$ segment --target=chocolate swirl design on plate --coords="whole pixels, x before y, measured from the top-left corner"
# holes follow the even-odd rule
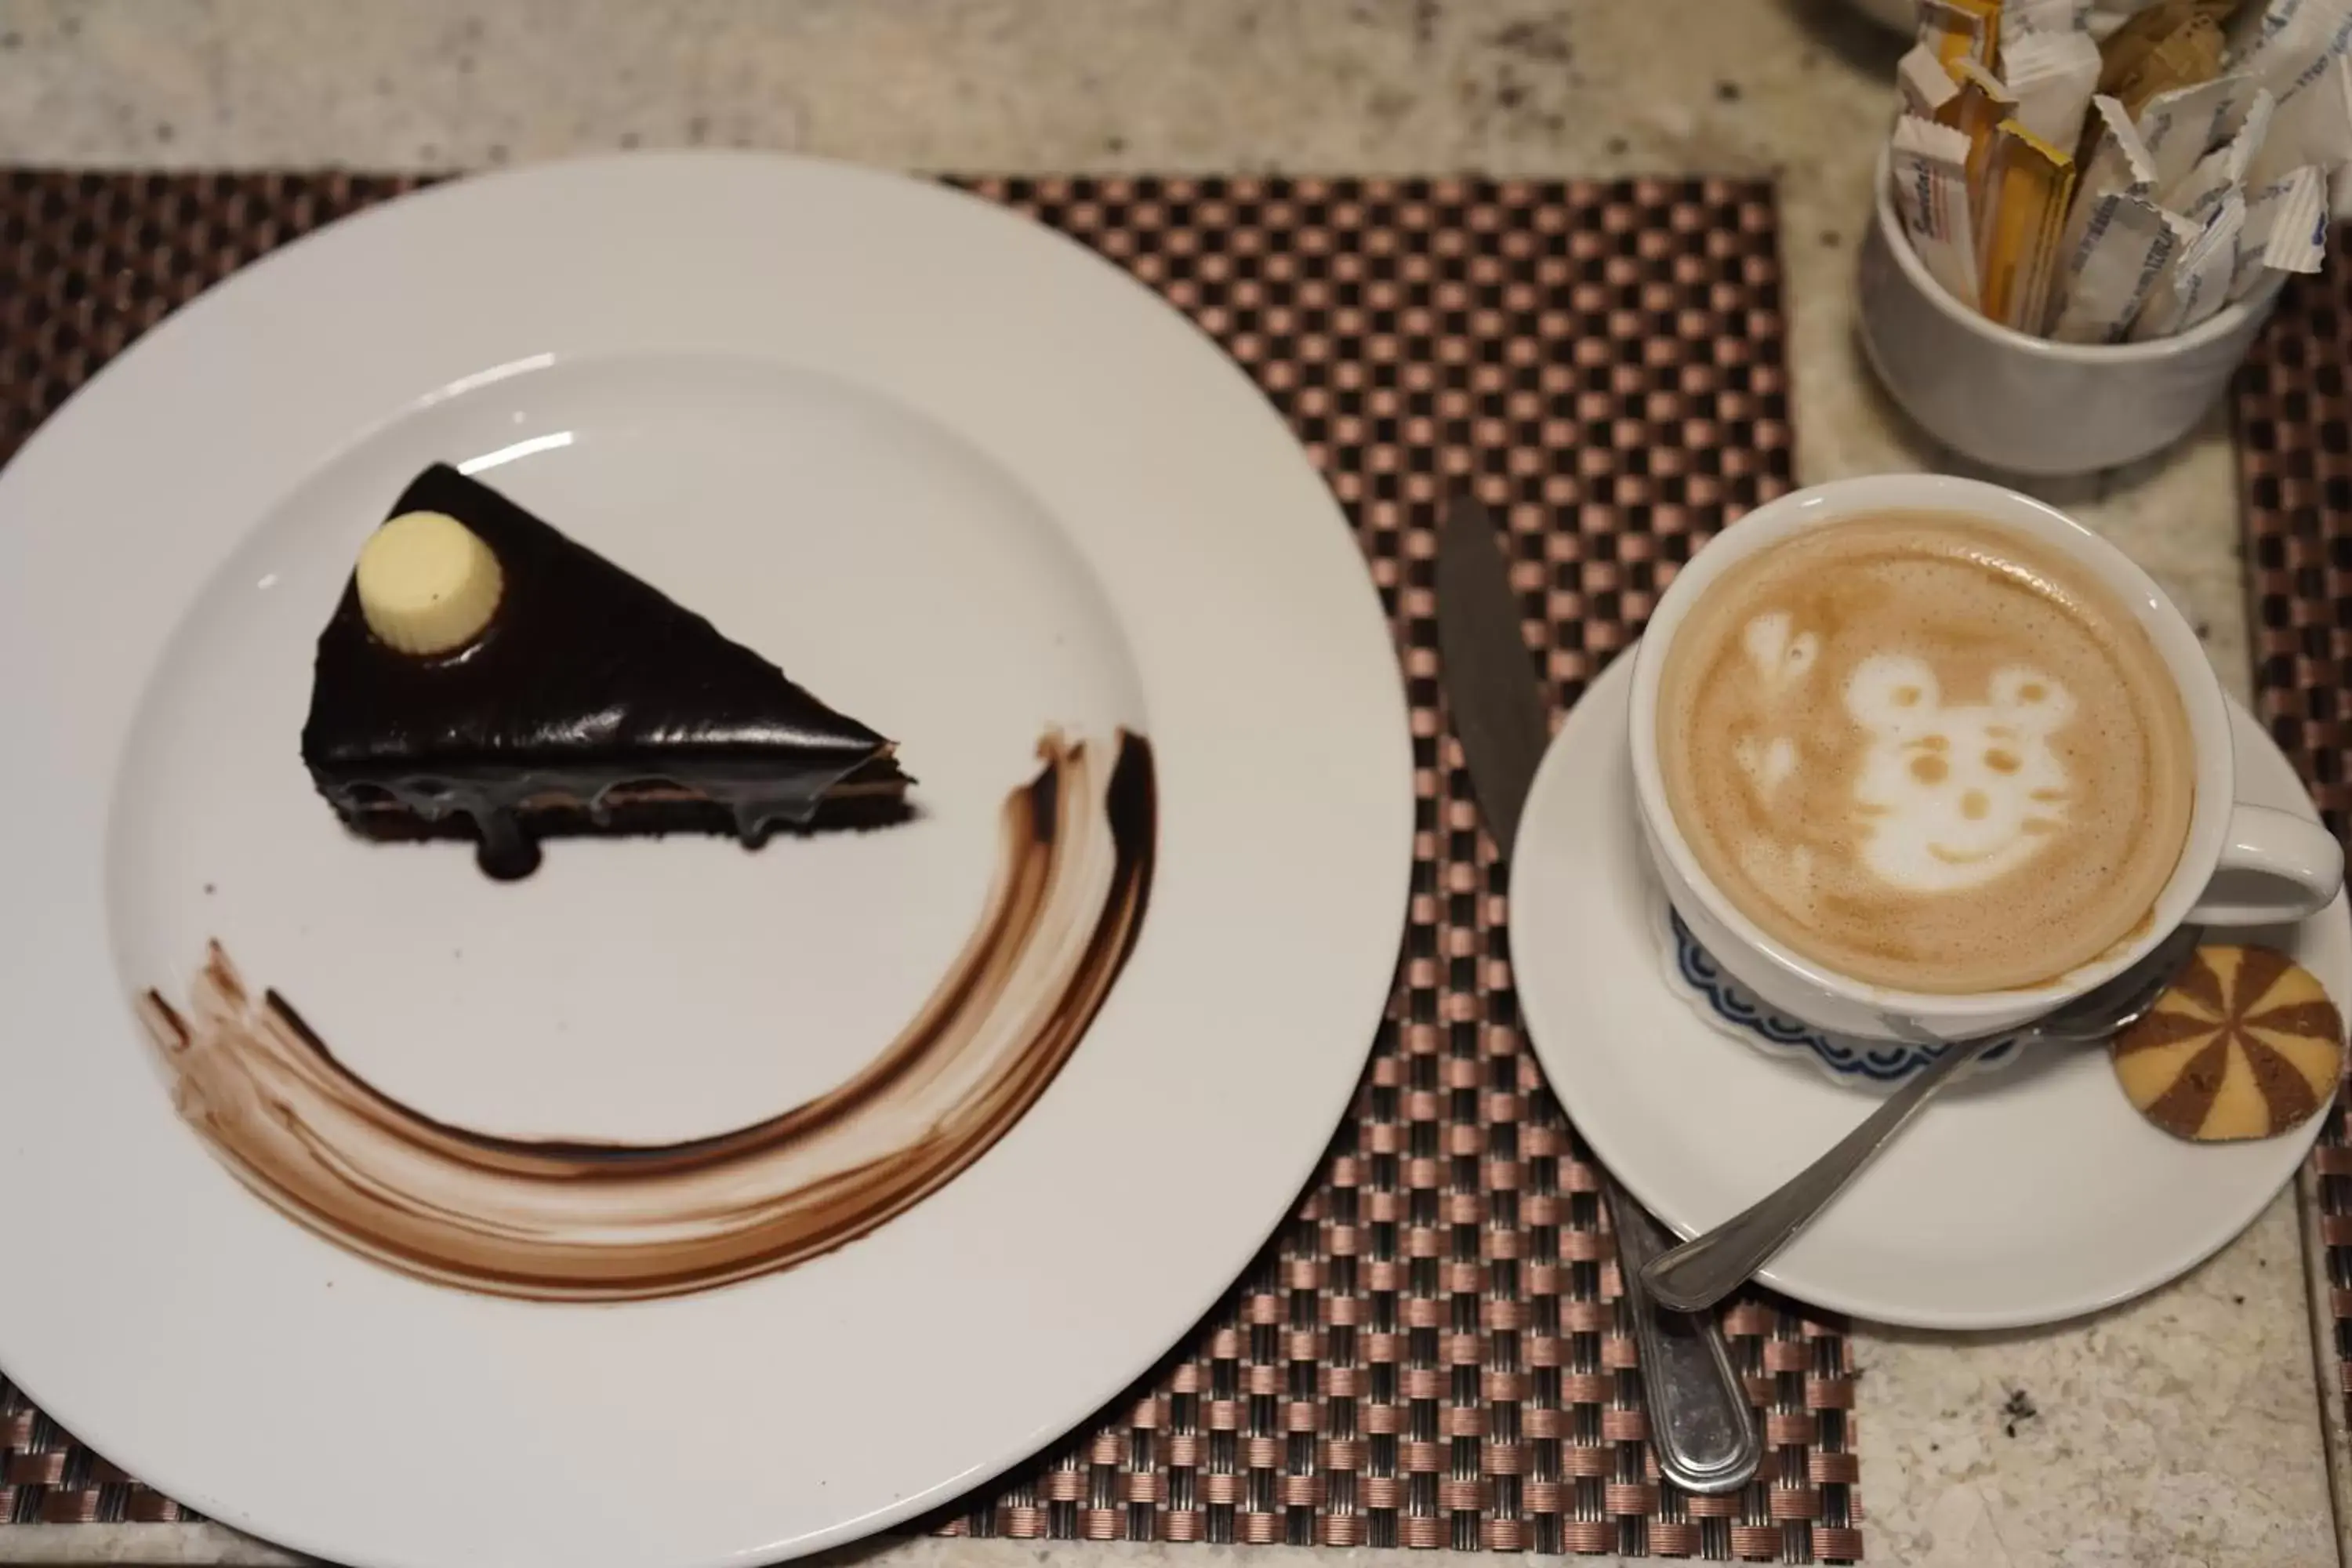
[[[447,1124],[390,1099],[345,1068],[281,995],[250,991],[215,942],[182,1014],[151,990],[139,1009],[171,1076],[178,1112],[245,1185],[291,1219],[365,1256],[423,1279],[507,1297],[613,1301],[680,1295],[793,1266],[864,1236],[946,1184],[992,1146],[1044,1093],[1084,1034],[1130,953],[1146,910],[1153,870],[1157,804],[1149,742],[1123,731],[1108,775],[1087,745],[1046,737],[1038,775],[1008,795],[1002,814],[1003,859],[979,926],[915,1018],[853,1079],[816,1100],[732,1132],[661,1146],[509,1140]]]

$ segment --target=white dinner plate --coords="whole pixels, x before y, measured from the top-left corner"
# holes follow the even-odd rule
[[[2183,1274],[2232,1239],[2295,1173],[2324,1118],[2270,1141],[2196,1146],[2154,1129],[2126,1101],[2102,1050],[2044,1053],[1948,1089],[1759,1277],[1766,1284],[1809,1303],[1885,1323],[1985,1330],[2060,1321],[2125,1300]],[[1869,1094],[1828,1080],[1810,1065],[1769,1057],[1702,1022],[1685,998],[1669,992],[1647,911],[1653,880],[1634,813],[1628,742],[1629,647],[1587,690],[1551,742],[1533,786],[1512,857],[1511,929],[1514,979],[1534,1047],[1566,1111],[1596,1154],[1655,1215],[1686,1238],[1733,1215],[1801,1170],[1874,1109]],[[2344,896],[2300,926],[2231,934],[2286,951],[2317,975],[2341,1009],[2352,996],[2352,922]],[[2290,765],[2249,714],[2232,703],[2242,798],[2317,816]]]
[[[1379,607],[1341,513],[1271,407],[1207,340],[1125,274],[1040,226],[927,182],[783,157],[698,153],[583,162],[461,181],[341,222],[236,274],[110,365],[0,473],[0,726],[9,754],[0,847],[0,1189],[13,1193],[0,1365],[83,1441],[168,1494],[230,1524],[353,1564],[714,1564],[776,1558],[877,1530],[983,1482],[1096,1413],[1212,1307],[1308,1180],[1356,1082],[1390,984],[1406,895],[1412,801],[1402,686]],[[151,988],[183,1013],[214,940],[253,985],[275,988],[357,1075],[423,1115],[509,1138],[665,1143],[766,1119],[843,1083],[914,1016],[982,915],[1005,810],[1050,730],[1108,752],[1123,728],[1148,735],[1156,762],[1157,857],[1139,938],[1090,1026],[1027,1114],[939,1191],[838,1250],[720,1287],[620,1302],[526,1300],[420,1279],[303,1227],[246,1190],[179,1116],[133,1000]],[[557,840],[527,880],[489,882],[463,844],[376,846],[347,835],[310,786],[299,750],[314,644],[364,538],[407,479],[436,459],[461,464],[899,742],[920,814],[903,826],[740,846],[719,838]]]

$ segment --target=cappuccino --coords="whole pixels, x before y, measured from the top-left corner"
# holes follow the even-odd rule
[[[2105,952],[2147,919],[2181,852],[2194,800],[2194,760],[2189,721],[2168,667],[2131,611],[2090,573],[2053,547],[1970,518],[1901,513],[1820,526],[1743,561],[1695,603],[1665,656],[1655,720],[1668,807],[1708,878],[1765,934],[1826,968],[1865,982],[1910,991],[1957,993],[2016,988],[2052,979]]]

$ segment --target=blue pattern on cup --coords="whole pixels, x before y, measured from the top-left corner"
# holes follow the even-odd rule
[[[1677,912],[1668,910],[1678,973],[1721,1020],[1752,1037],[1776,1054],[1793,1055],[1808,1052],[1822,1067],[1842,1079],[1884,1085],[1897,1082],[1937,1058],[1941,1047],[1872,1040],[1829,1034],[1769,1010],[1717,963],[1693,935]],[[1968,1071],[1982,1070],[2007,1064],[2016,1056],[2017,1043],[2011,1038],[1986,1052]]]

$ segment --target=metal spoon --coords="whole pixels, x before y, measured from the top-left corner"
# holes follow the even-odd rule
[[[2201,929],[2184,925],[2129,969],[2024,1028],[1952,1043],[1836,1145],[1771,1194],[1731,1219],[1651,1260],[1641,1272],[1654,1299],[1669,1308],[1692,1312],[1706,1310],[1739,1289],[1812,1220],[1961,1068],[2002,1040],[2015,1036],[2022,1047],[2103,1042],[2145,1016],[2197,947]]]
[[[1595,1164],[1614,1235],[1628,1319],[1632,1325],[1660,1472],[1686,1491],[1708,1495],[1738,1490],[1754,1477],[1761,1460],[1762,1436],[1741,1380],[1731,1365],[1726,1339],[1715,1316],[1659,1310],[1642,1289],[1642,1268],[1675,1243],[1673,1235],[1623,1190],[1612,1173]]]

